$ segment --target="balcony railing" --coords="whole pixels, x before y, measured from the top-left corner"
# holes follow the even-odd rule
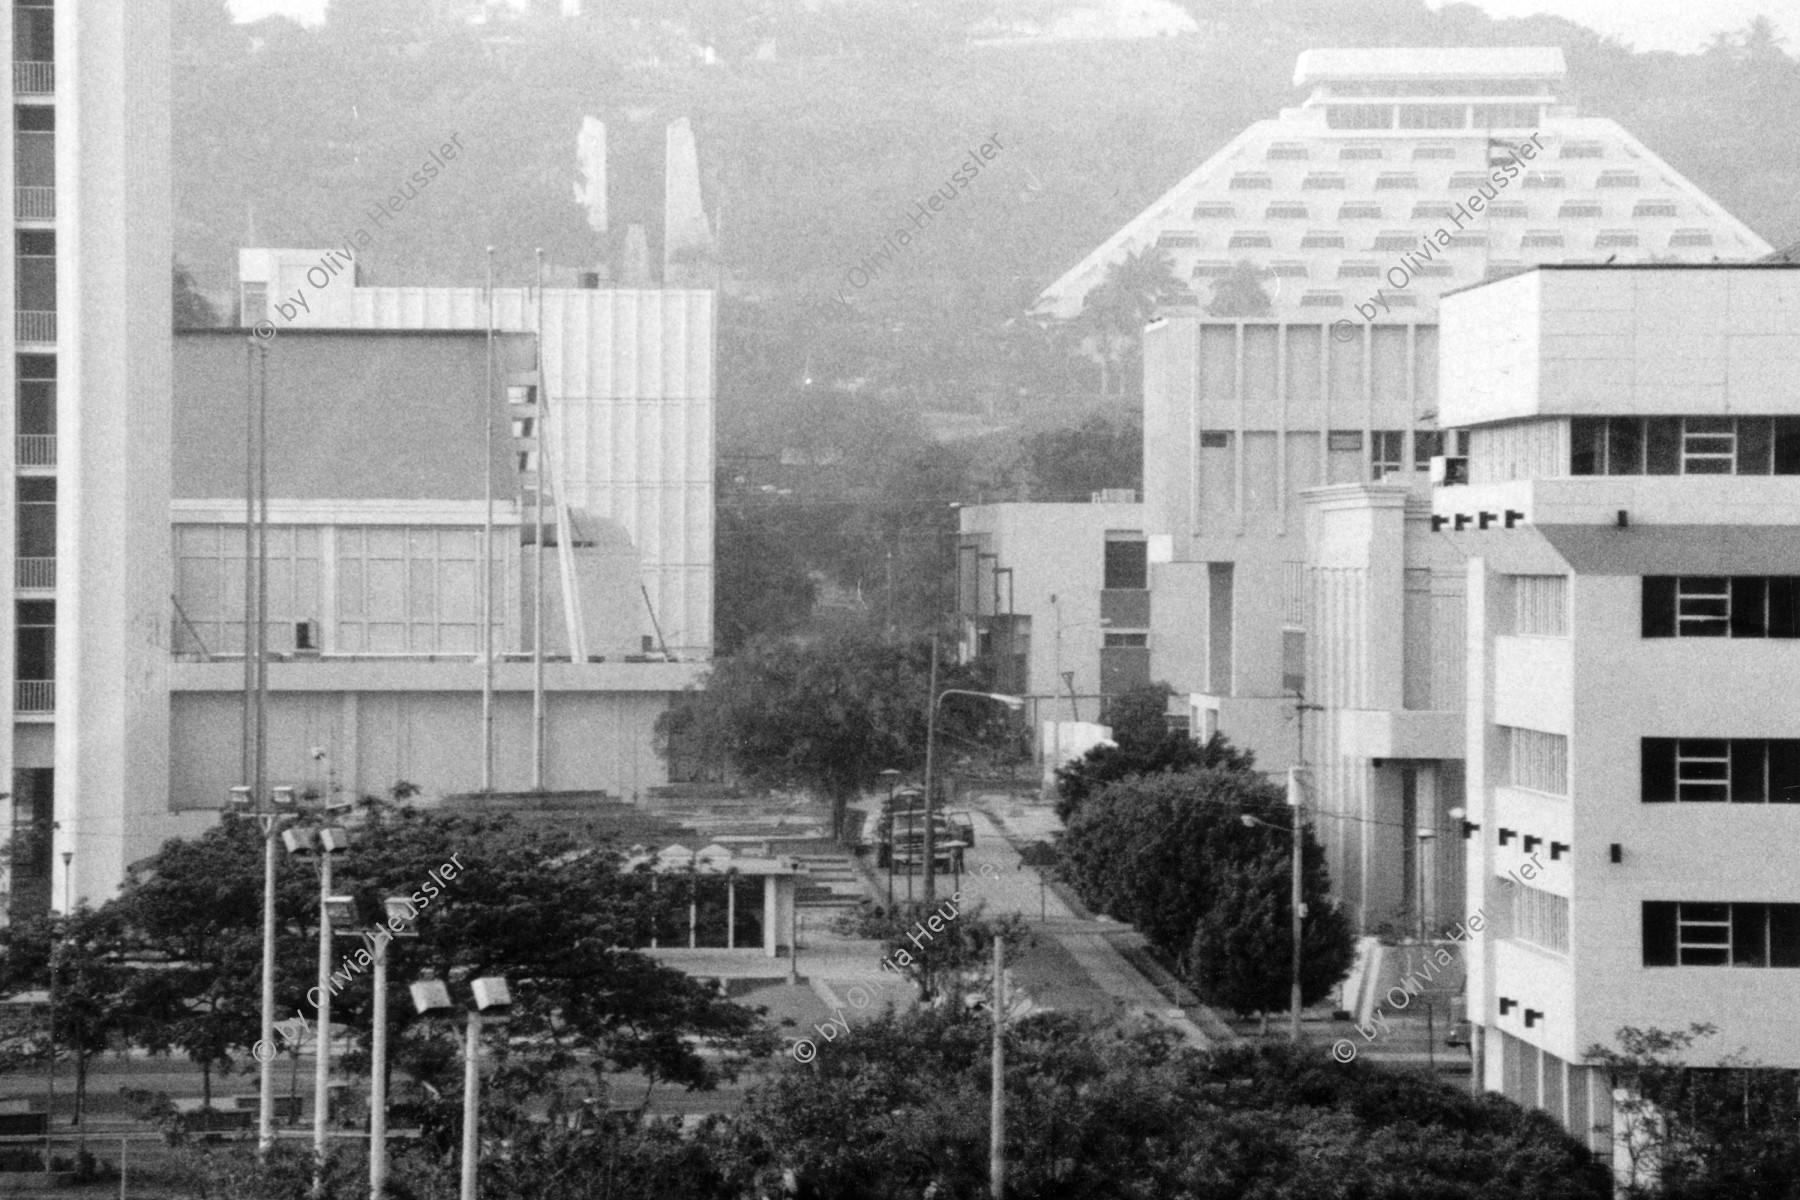
[[[21,557],[16,559],[16,587],[20,589],[53,589],[56,584],[56,557]]]
[[[16,465],[23,467],[48,467],[57,465],[57,437],[53,434],[25,434],[16,436]]]
[[[16,220],[53,220],[55,216],[56,189],[52,186],[17,186],[15,190],[16,205]]]
[[[50,62],[19,61],[14,63],[14,79],[15,93],[21,95],[50,95],[54,93],[55,79],[54,64]]]
[[[16,341],[23,342],[54,343],[57,337],[57,314],[54,312],[21,310],[16,313]]]
[[[18,680],[16,684],[16,711],[24,713],[49,713],[55,710],[55,682],[51,680]]]

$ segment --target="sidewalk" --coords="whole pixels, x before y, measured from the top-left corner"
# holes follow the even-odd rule
[[[1121,953],[1120,947],[1142,942],[1135,930],[1119,922],[1078,912],[1061,896],[1059,885],[1045,883],[1039,870],[1023,865],[1017,847],[1033,840],[1045,839],[1060,825],[1047,805],[1024,804],[1005,794],[982,792],[968,797],[977,844],[967,852],[962,889],[968,902],[985,901],[993,913],[1016,913],[1026,918],[1033,931],[1054,940],[1099,989],[1116,1002],[1122,1016],[1148,1016],[1174,1027],[1190,1045],[1201,1048],[1237,1040],[1226,1024],[1202,1005],[1185,1011]]]

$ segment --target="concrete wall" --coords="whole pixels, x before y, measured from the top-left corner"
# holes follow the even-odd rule
[[[1449,427],[1544,415],[1621,414],[1654,415],[1768,414],[1791,411],[1791,383],[1800,367],[1800,331],[1792,315],[1800,305],[1800,269],[1775,265],[1726,270],[1644,266],[1606,269],[1548,267],[1446,296],[1441,304],[1444,338],[1459,348],[1455,360],[1444,362],[1440,421]]]
[[[167,597],[170,587],[166,526],[169,491],[171,180],[169,169],[169,7],[165,0],[104,0],[95,4],[57,6],[58,402],[57,689],[55,746],[57,830],[52,902],[109,897],[128,863],[154,849],[173,826],[168,815]],[[72,851],[74,879],[67,888],[62,856]]]
[[[481,768],[480,667],[470,664],[426,663],[276,664],[271,670],[269,748],[271,781],[325,791],[332,781],[355,794],[382,793],[403,779],[431,796],[479,790]],[[566,663],[547,665],[545,788],[550,790],[605,791],[626,801],[668,781],[666,765],[654,751],[653,723],[693,669],[669,664],[592,665],[585,671]],[[235,663],[177,664],[171,723],[173,804],[178,810],[221,808],[231,786],[238,784],[242,700],[231,676],[242,671]],[[531,787],[531,701],[528,664],[506,664],[499,674],[495,713],[495,790],[526,791]],[[314,748],[325,750],[326,759],[314,760]]]

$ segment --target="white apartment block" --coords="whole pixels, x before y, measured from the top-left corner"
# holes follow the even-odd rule
[[[1800,1067],[1790,1016],[1800,1005],[1800,756],[1800,717],[1786,700],[1800,665],[1800,397],[1800,269],[1765,266],[1544,268],[1445,297],[1440,420],[1469,431],[1468,484],[1435,489],[1431,534],[1467,560],[1467,887],[1464,910],[1490,920],[1468,951],[1470,1010],[1483,1086],[1550,1112],[1578,1134],[1611,1127],[1609,1087],[1582,1055],[1627,1025],[1672,1030],[1707,1021],[1719,1028],[1693,1060],[1703,1067],[1734,1051],[1766,1067]]]
[[[5,260],[3,290],[15,298],[0,366],[12,395],[0,433],[14,450],[12,504],[0,505],[0,538],[16,548],[0,635],[0,657],[16,683],[4,693],[12,730],[0,779],[0,822],[13,847],[6,871],[10,902],[30,911],[110,894],[126,867],[179,827],[168,806],[168,471],[171,351],[170,21],[168,0],[17,0],[6,28],[14,108],[0,161],[14,195],[14,253]]]

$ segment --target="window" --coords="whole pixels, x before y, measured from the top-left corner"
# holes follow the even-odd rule
[[[1596,142],[1569,142],[1564,144],[1560,151],[1559,157],[1565,159],[1579,159],[1602,158],[1604,154],[1603,144]]]
[[[1413,274],[1417,277],[1425,278],[1430,277],[1448,277],[1454,275],[1455,269],[1453,265],[1448,263],[1415,263],[1413,267]]]
[[[1436,218],[1450,218],[1454,212],[1454,207],[1450,204],[1438,202],[1420,202],[1415,204],[1412,213],[1412,219],[1417,220]]]
[[[1641,178],[1637,173],[1627,170],[1604,170],[1596,181],[1596,186],[1602,188],[1638,188],[1642,186]]]
[[[1405,231],[1383,231],[1374,239],[1372,248],[1378,250],[1404,250],[1413,247],[1419,239],[1412,233]]]
[[[1266,210],[1265,219],[1306,219],[1308,215],[1308,207],[1302,203],[1271,203]]]
[[[1345,261],[1340,264],[1338,278],[1377,278],[1380,272],[1379,264],[1368,261]]]
[[[190,648],[216,654],[240,654],[244,648],[245,545],[241,525],[193,525],[176,525],[174,538],[177,597],[185,622],[179,622],[190,637],[198,636],[200,644]],[[292,639],[296,623],[321,619],[320,530],[273,525],[268,529],[268,609],[270,650],[283,653],[296,648]]]
[[[1103,648],[1147,648],[1147,633],[1107,632],[1103,636]]]
[[[1645,967],[1720,966],[1779,968],[1800,967],[1800,904],[1644,901],[1642,908],[1643,963]]]
[[[1647,737],[1640,740],[1640,796],[1643,803],[1691,802],[1776,803],[1800,803],[1800,739],[1686,738]]]
[[[1272,188],[1273,184],[1272,178],[1266,175],[1255,173],[1238,173],[1230,179],[1229,187],[1233,190],[1267,190]]]
[[[1533,104],[1477,104],[1472,106],[1473,124],[1477,127],[1494,127],[1527,129],[1536,126],[1540,119],[1538,106]]]
[[[1603,217],[1603,206],[1596,202],[1584,200],[1580,201],[1566,201],[1559,206],[1558,219],[1572,219],[1599,218]]]
[[[1333,174],[1313,173],[1307,175],[1302,182],[1302,190],[1344,190],[1346,186],[1345,176]]]
[[[1504,936],[1530,943],[1560,954],[1569,953],[1569,902],[1568,898],[1501,876],[1501,880],[1507,885],[1501,892],[1509,898],[1504,914]]]
[[[54,436],[56,432],[56,395],[57,361],[53,355],[21,354],[16,356],[17,396],[17,433],[22,437]],[[27,460],[26,443],[21,442],[19,465],[54,465],[54,450],[47,461]]]
[[[1621,248],[1632,248],[1638,245],[1638,236],[1635,232],[1623,231],[1604,231],[1596,235],[1594,245],[1596,249]]]
[[[1533,172],[1525,175],[1522,181],[1522,187],[1529,188],[1560,189],[1566,187],[1566,181],[1563,176],[1557,173],[1539,173]]]
[[[1327,127],[1335,129],[1387,129],[1393,126],[1393,114],[1391,105],[1328,105],[1326,109]]]
[[[1571,473],[1577,475],[1694,474],[1783,475],[1800,474],[1800,417],[1680,417],[1658,418],[1616,417],[1612,418],[1575,418],[1571,423]]]
[[[1416,161],[1439,160],[1455,160],[1457,151],[1451,146],[1419,146],[1414,149],[1412,157]]]
[[[13,54],[16,63],[51,63],[55,62],[54,45],[54,14],[49,3],[21,3],[14,6],[14,43]]]
[[[1540,249],[1561,248],[1564,244],[1564,239],[1562,233],[1558,231],[1529,231],[1521,237],[1520,245],[1522,249]]]
[[[1488,239],[1485,233],[1470,232],[1450,233],[1448,246],[1452,249],[1482,248],[1487,245]]]
[[[1200,435],[1200,446],[1204,449],[1229,449],[1231,444],[1231,431],[1215,430],[1203,430]]]
[[[1232,272],[1232,265],[1229,261],[1215,260],[1196,262],[1191,275],[1196,278],[1211,278],[1227,276]]]
[[[1800,638],[1800,576],[1767,576],[1701,577],[1645,576],[1642,582],[1641,635],[1646,638],[1675,637]]]
[[[1275,262],[1269,267],[1273,276],[1279,278],[1308,278],[1309,270],[1306,263],[1297,261]]]
[[[1228,248],[1232,249],[1253,248],[1272,248],[1273,240],[1269,233],[1260,231],[1239,231],[1232,234],[1228,243]]]
[[[1422,471],[1429,469],[1431,459],[1438,456],[1466,456],[1468,451],[1468,431],[1414,430],[1414,453],[1415,469]]]
[[[1371,433],[1371,479],[1378,481],[1384,478],[1388,473],[1401,471],[1405,464],[1405,430],[1378,430]]]
[[[1671,234],[1669,241],[1670,248],[1684,247],[1709,247],[1713,245],[1713,235],[1707,230],[1679,230]]]
[[[1196,248],[1200,245],[1200,240],[1197,235],[1190,233],[1166,232],[1160,235],[1157,241],[1159,247],[1167,249]]]
[[[1663,217],[1677,217],[1678,209],[1673,201],[1663,200],[1645,200],[1637,202],[1634,206],[1632,214],[1634,218]]]
[[[17,272],[16,295],[18,310],[53,314],[56,310],[56,233],[48,230],[18,230],[15,234],[17,257]]]
[[[1451,191],[1472,191],[1477,189],[1488,182],[1488,176],[1479,172],[1462,171],[1452,174],[1447,185]]]
[[[536,384],[515,384],[507,386],[507,399],[509,404],[522,405],[536,404]]]
[[[1416,190],[1419,185],[1417,176],[1410,173],[1383,173],[1376,178],[1375,185],[1376,190]]]
[[[1331,430],[1328,436],[1328,451],[1343,451],[1360,452],[1363,445],[1362,432],[1354,430]]]
[[[1308,291],[1302,294],[1300,302],[1301,307],[1342,307],[1344,303],[1341,293],[1324,291]]]
[[[1309,157],[1309,152],[1306,146],[1295,144],[1276,144],[1270,146],[1267,151],[1266,158],[1270,161],[1306,161]]]
[[[1490,203],[1487,210],[1490,219],[1514,219],[1521,220],[1529,218],[1529,207],[1523,204],[1511,203]]]
[[[1555,795],[1567,795],[1567,738],[1563,735],[1509,726],[1498,726],[1504,745],[1502,761],[1506,768],[1505,782],[1512,786],[1530,789]]]
[[[1357,203],[1348,203],[1339,207],[1339,220],[1379,220],[1382,215],[1382,209],[1379,204]]]
[[[1147,588],[1147,542],[1143,540],[1116,539],[1109,537],[1105,544],[1104,555],[1103,588],[1109,590],[1124,589],[1141,590]]]
[[[27,682],[50,681],[55,679],[56,603],[50,600],[16,601],[15,680]],[[39,706],[34,710],[41,711],[43,706]]]
[[[1542,636],[1563,637],[1568,635],[1568,577],[1564,575],[1514,575],[1508,577],[1510,583],[1512,620],[1511,633],[1520,636]]]
[[[27,477],[16,479],[16,552],[19,559],[52,559],[56,557],[57,481],[54,477]]]
[[[1415,129],[1424,128],[1430,129],[1463,128],[1467,125],[1468,115],[1464,105],[1424,105],[1410,104],[1399,106],[1399,125],[1403,128]]]
[[[1302,237],[1300,244],[1301,249],[1316,249],[1335,248],[1340,249],[1345,246],[1345,237],[1341,234],[1332,232],[1310,231]]]
[[[1203,202],[1195,205],[1192,215],[1194,219],[1204,219],[1235,218],[1235,206],[1227,202]]]
[[[1343,161],[1381,161],[1384,156],[1383,149],[1378,146],[1350,146],[1340,149],[1339,159]]]
[[[479,534],[472,530],[407,527],[350,527],[337,530],[337,649],[345,653],[409,654],[469,654],[478,650],[480,594]]]

